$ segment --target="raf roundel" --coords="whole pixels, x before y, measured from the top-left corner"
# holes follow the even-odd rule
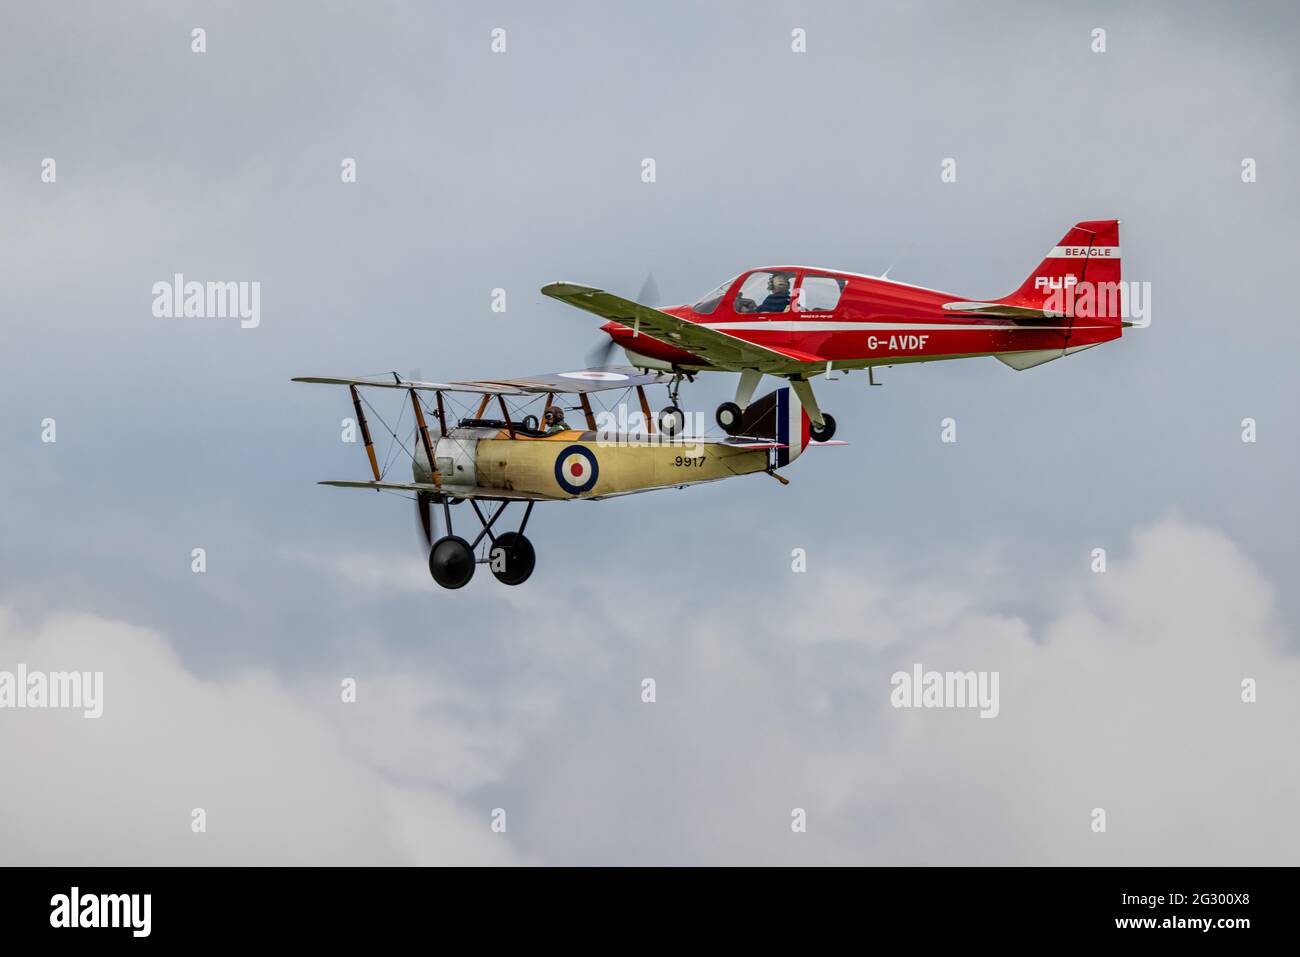
[[[593,452],[585,446],[571,445],[562,450],[556,458],[555,469],[555,478],[560,487],[566,492],[577,495],[590,490],[596,483],[599,471],[597,460]]]

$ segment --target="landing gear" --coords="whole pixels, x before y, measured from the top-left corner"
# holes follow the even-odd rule
[[[743,369],[740,374],[734,401],[722,403],[716,410],[715,419],[718,425],[729,435],[736,435],[741,431],[744,411],[748,406],[763,374],[755,369]]]
[[[436,582],[445,589],[459,589],[468,583],[472,577],[475,569],[475,558],[472,548],[464,539],[453,535],[449,535],[436,540],[431,549],[429,559],[430,572]]]
[[[810,437],[817,441],[829,441],[835,433],[836,424],[833,417],[820,411],[813,393],[811,384],[807,379],[791,378],[790,384],[810,420]]]
[[[536,556],[532,543],[523,534],[535,502],[528,502],[519,529],[495,535],[491,529],[510,504],[510,500],[503,500],[489,517],[484,515],[476,499],[468,500],[483,529],[472,542],[453,534],[450,505],[461,500],[442,495],[424,500],[429,504],[437,503],[442,505],[447,534],[433,542],[429,554],[429,570],[436,583],[442,587],[455,590],[464,587],[472,578],[477,564],[486,563],[496,579],[507,585],[520,585],[530,577],[535,568]],[[476,558],[475,550],[486,537],[491,542],[485,558]],[[422,508],[421,519],[428,533],[431,521]]]
[[[489,566],[496,579],[507,585],[519,585],[528,579],[534,570],[536,560],[535,551],[529,539],[516,532],[505,532],[497,537],[489,552]]]
[[[656,417],[658,431],[664,435],[671,437],[679,434],[685,430],[685,415],[678,406],[680,388],[682,380],[690,375],[676,370],[672,379],[668,385],[668,393],[670,404],[661,410]]]
[[[816,441],[823,442],[828,441],[834,436],[836,428],[836,423],[833,417],[827,413],[822,413],[823,427],[819,427],[811,423],[809,429],[811,438]]]
[[[715,416],[718,425],[729,435],[734,435],[739,433],[743,416],[743,411],[737,403],[728,401],[718,406]]]
[[[670,405],[660,411],[657,419],[659,431],[663,434],[671,437],[681,433],[685,427],[685,416],[681,409],[674,405]]]

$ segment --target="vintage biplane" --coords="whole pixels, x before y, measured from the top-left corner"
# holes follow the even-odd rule
[[[292,381],[347,385],[371,470],[371,481],[327,480],[319,484],[413,494],[429,553],[429,569],[436,583],[452,590],[468,584],[478,563],[486,563],[499,581],[514,586],[527,580],[535,567],[535,550],[524,534],[533,507],[537,502],[601,499],[657,489],[676,488],[748,474],[766,473],[787,484],[777,471],[797,458],[809,444],[809,417],[784,387],[749,405],[737,435],[713,439],[658,430],[645,387],[674,384],[674,376],[627,367],[584,370],[518,379],[439,383],[404,379],[396,374],[380,378],[297,377]],[[407,402],[392,428],[377,413],[363,389],[406,390],[414,431],[403,433]],[[625,400],[635,395],[640,415],[627,416],[628,401],[621,403],[619,416],[603,411],[603,422],[592,403],[593,395],[621,389]],[[481,529],[471,541],[454,533],[451,507],[466,500]],[[569,428],[566,420],[544,430],[537,414],[567,400],[559,411],[581,414],[581,428]],[[391,435],[393,446],[381,460],[375,449],[367,408]],[[525,506],[517,530],[497,532],[495,523],[515,501]],[[411,463],[411,481],[387,478],[399,446]],[[446,533],[435,535],[436,514],[442,512]],[[475,553],[487,539],[482,558]]]
[[[810,380],[817,375],[903,363],[992,355],[1018,371],[1121,337],[1125,322],[1119,301],[1122,296],[1118,219],[1076,223],[1014,292],[997,300],[978,301],[877,276],[800,266],[754,268],[722,284],[694,304],[658,308],[588,286],[563,281],[543,286],[541,293],[609,320],[599,328],[610,336],[607,349],[622,347],[633,367],[687,376],[702,371],[740,372],[735,400],[719,405],[715,419],[728,434],[740,431],[745,409],[764,374],[787,378],[812,419],[814,439],[830,439],[836,421],[818,408]],[[1063,298],[1060,291],[1093,290],[1088,310],[1075,307],[1080,297]]]

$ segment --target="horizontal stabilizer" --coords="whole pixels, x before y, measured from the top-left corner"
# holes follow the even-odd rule
[[[1091,343],[1064,349],[1051,349],[995,354],[997,359],[1012,368],[1020,371],[1037,366],[1069,354],[1091,348],[1100,343]]]
[[[985,315],[1025,320],[1042,320],[1060,318],[1056,315],[1046,312],[1041,308],[1034,308],[995,302],[949,302],[942,305],[943,310],[965,314]]]

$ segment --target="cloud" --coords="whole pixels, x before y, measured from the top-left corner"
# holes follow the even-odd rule
[[[266,672],[248,672],[225,681],[200,680],[184,668],[166,639],[155,632],[89,615],[57,615],[32,628],[7,612],[0,613],[0,667],[10,671],[18,662],[46,670],[104,671],[104,714],[99,720],[85,720],[78,711],[0,710],[0,748],[8,780],[23,782],[0,793],[0,857],[6,865],[207,864],[505,864],[517,862],[505,835],[490,832],[490,807],[478,807],[426,776],[389,774],[352,736],[374,712],[416,713],[431,692],[415,682],[361,680],[357,704],[341,704],[337,684],[291,689]],[[444,730],[442,746],[425,746],[420,756],[435,761],[460,748],[475,752],[474,742],[454,727]],[[474,781],[484,776],[461,760],[438,779]],[[207,833],[191,833],[191,810],[200,806],[207,814]],[[408,741],[420,736],[414,725],[406,727]],[[348,712],[349,718],[329,716],[329,709]]]
[[[9,863],[598,863],[1173,864],[1284,863],[1299,834],[1292,814],[1300,783],[1289,732],[1300,720],[1300,663],[1284,646],[1268,582],[1227,536],[1172,517],[1138,530],[1099,576],[1081,558],[1072,571],[1020,566],[998,547],[937,558],[927,572],[885,556],[811,549],[808,573],[748,583],[724,597],[688,580],[653,614],[632,614],[628,596],[594,592],[591,584],[502,592],[472,632],[431,630],[425,658],[360,635],[351,655],[364,666],[356,705],[338,704],[338,678],[322,672],[291,688],[263,671],[203,681],[186,670],[162,635],[93,616],[57,616],[31,628],[9,613],[0,618],[0,665],[105,671],[105,712],[97,722],[66,712],[0,711],[0,749],[25,783],[0,795],[0,840]],[[984,721],[973,711],[895,710],[889,703],[891,673],[917,663],[934,670],[999,671],[1000,715]],[[490,833],[488,814],[497,805],[508,809],[509,837]],[[563,611],[582,606],[601,629],[574,627]],[[207,809],[209,833],[189,832],[192,807]],[[1239,684],[1249,676],[1259,684],[1259,702],[1243,704]],[[790,832],[791,810],[808,812],[808,834]],[[644,676],[658,684],[655,704],[639,700]],[[1107,809],[1107,833],[1089,830],[1096,807]]]
[[[1073,574],[971,556],[972,574],[939,567],[922,576],[882,559],[835,562],[814,552],[809,559],[839,569],[785,589],[771,581],[721,600],[698,593],[675,614],[660,614],[608,637],[616,659],[602,668],[619,692],[567,701],[569,735],[539,735],[510,777],[533,818],[579,820],[581,827],[567,833],[522,833],[520,846],[551,862],[998,864],[1171,864],[1286,863],[1300,834],[1292,812],[1300,787],[1291,731],[1300,719],[1300,662],[1284,647],[1268,582],[1226,536],[1201,526],[1172,518],[1136,531],[1127,554],[1111,553],[1108,572],[1094,576],[1084,553]],[[900,711],[889,706],[890,675],[916,663],[935,670],[987,670],[1001,673],[999,718],[982,721],[974,711]],[[658,702],[643,705],[636,694],[642,675],[656,678]],[[809,833],[792,835],[789,814],[797,806],[808,811]],[[1241,681],[1249,676],[1260,686],[1258,703],[1241,702]],[[1107,810],[1108,832],[1091,832],[1092,809]],[[1053,610],[1037,623],[1024,610],[1045,602]],[[532,636],[539,642],[563,641],[552,633]]]

